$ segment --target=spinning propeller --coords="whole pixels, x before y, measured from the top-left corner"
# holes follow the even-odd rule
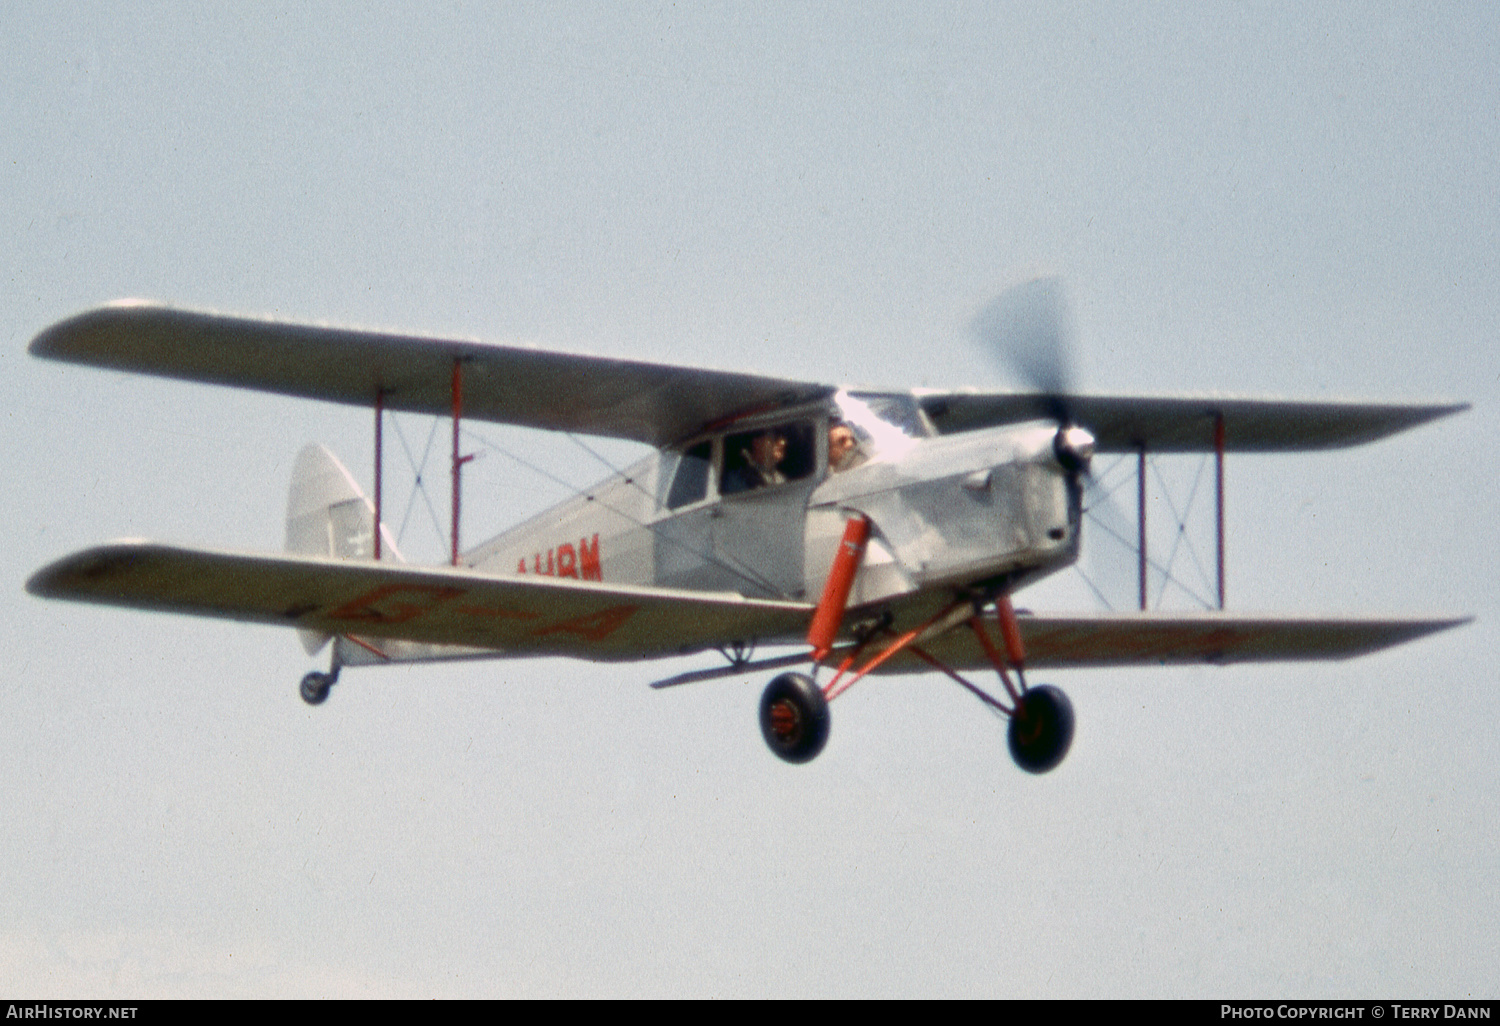
[[[1076,392],[1072,358],[1076,338],[1062,279],[1049,276],[1035,278],[1006,290],[983,307],[970,324],[972,333],[993,359],[1040,396],[1042,415],[1058,423],[1052,446],[1059,462],[1087,492],[1084,510],[1104,532],[1129,549],[1134,529],[1126,516],[1093,474],[1091,464],[1095,449],[1095,437],[1077,422],[1073,409]],[[1097,566],[1095,570],[1112,580],[1125,581],[1125,566]],[[1115,546],[1090,546],[1091,561]]]
[[[1061,280],[1055,277],[1040,277],[1008,289],[984,307],[972,321],[972,332],[997,361],[1014,372],[1041,396],[1045,415],[1059,424],[1053,447],[1061,463],[1069,471],[1087,478],[1094,449],[1094,437],[1077,423],[1070,409],[1074,378],[1070,365],[1074,334]]]

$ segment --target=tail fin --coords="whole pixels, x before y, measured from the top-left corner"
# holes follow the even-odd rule
[[[314,443],[304,447],[298,455],[294,466],[287,506],[285,548],[288,553],[354,560],[373,560],[376,524],[374,509],[346,468],[322,445]],[[329,636],[303,630],[299,635],[309,655],[314,654],[329,640]],[[382,560],[403,561],[384,525],[380,525]]]

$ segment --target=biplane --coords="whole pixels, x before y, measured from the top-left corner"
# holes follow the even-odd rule
[[[127,300],[88,311],[46,329],[29,346],[37,357],[368,407],[375,413],[373,495],[324,447],[309,444],[294,463],[283,554],[204,550],[138,541],[116,542],[69,555],[34,574],[26,587],[39,596],[288,626],[298,631],[310,656],[331,645],[330,668],[302,678],[300,696],[317,706],[347,667],[456,659],[558,655],[607,663],[719,651],[725,663],[658,681],[656,687],[777,670],[762,694],[759,725],[772,752],[791,763],[814,759],[829,737],[829,703],[868,674],[944,673],[1008,720],[1008,748],[1023,770],[1045,773],[1063,760],[1073,737],[1073,708],[1059,689],[1026,681],[1036,669],[1352,658],[1466,622],[1463,618],[1237,616],[1223,609],[1223,464],[1226,453],[1319,450],[1359,445],[1467,408],[1465,404],[1378,404],[1197,397],[1152,398],[1073,394],[1046,356],[1031,391],[879,390],[418,336],[238,317]],[[1086,487],[1096,453],[1147,453],[1212,453],[1217,481],[1218,608],[1186,614],[1146,610],[1144,490],[1140,507],[1141,611],[1058,615],[1016,609],[1015,592],[1079,559]],[[458,425],[468,419],[648,443],[656,452],[557,506],[473,548],[459,545],[463,454]],[[406,564],[383,518],[382,425],[397,410],[452,418],[452,539],[447,566]],[[1036,331],[1060,344],[1056,310],[1023,289],[982,312],[975,328],[992,336]],[[999,686],[981,687],[975,673],[996,673]]]

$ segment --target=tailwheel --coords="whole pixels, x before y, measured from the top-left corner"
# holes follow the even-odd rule
[[[1050,685],[1040,685],[1022,694],[1011,720],[1008,732],[1009,748],[1016,763],[1027,772],[1039,774],[1053,770],[1063,759],[1069,750],[1074,730],[1074,717],[1070,701],[1062,691]]]
[[[821,690],[809,676],[796,673],[785,673],[773,679],[763,693],[760,705],[760,723],[765,740],[775,755],[791,763],[805,763],[816,757],[825,745],[829,734],[830,720],[827,702]]]
[[[338,675],[337,671],[330,673],[311,672],[304,676],[299,687],[300,696],[307,704],[315,706],[323,703],[328,698],[332,685],[337,682]]]

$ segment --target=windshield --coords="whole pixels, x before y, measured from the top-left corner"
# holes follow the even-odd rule
[[[910,449],[917,439],[928,436],[927,426],[912,396],[907,394],[855,393],[839,391],[834,398],[838,421],[849,426],[854,432],[860,456],[867,459],[891,456]]]

